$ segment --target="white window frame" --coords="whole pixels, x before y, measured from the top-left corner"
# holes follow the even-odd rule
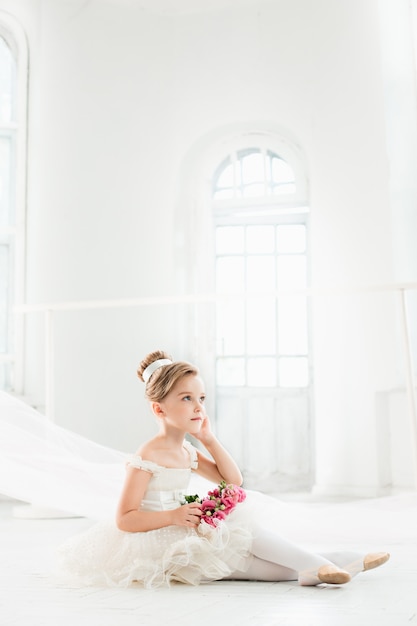
[[[219,435],[233,451],[241,467],[248,485],[256,485],[261,478],[290,489],[309,488],[312,483],[314,468],[314,448],[312,434],[314,430],[313,396],[314,392],[313,359],[311,324],[311,302],[307,296],[307,355],[309,375],[308,385],[281,384],[277,370],[277,384],[271,386],[251,384],[246,376],[244,385],[218,385],[216,379],[214,390],[216,404],[215,419]],[[213,233],[218,226],[234,225],[247,226],[257,224],[303,224],[306,228],[307,286],[310,282],[311,259],[310,238],[310,219],[307,163],[297,141],[286,140],[285,129],[282,134],[278,132],[244,132],[238,139],[232,136],[230,142],[223,142],[224,151],[217,150],[217,160],[212,163],[211,177],[218,171],[218,166],[234,153],[253,148],[272,153],[286,161],[295,174],[296,192],[285,194],[269,194],[257,197],[222,199],[211,198],[211,213]],[[262,452],[261,439],[256,438],[258,418],[263,420],[270,446]],[[274,357],[278,367],[281,352],[278,340]],[[297,452],[289,458],[284,451],[286,446]],[[213,369],[219,356],[218,345],[216,341]],[[256,413],[261,406],[266,407],[261,417]],[[246,363],[249,353],[245,350],[243,357]],[[216,257],[215,241],[213,241],[213,252]],[[217,341],[217,328],[214,333]],[[286,444],[279,443],[284,439]]]
[[[13,261],[12,265],[13,297],[12,307],[22,304],[25,298],[25,269],[27,174],[28,77],[28,45],[26,35],[21,25],[13,16],[0,10],[0,35],[10,48],[16,63],[16,96],[17,100],[16,119],[13,123],[0,123],[0,130],[6,133],[15,133],[15,148],[16,152],[14,185],[15,205],[15,223],[9,230],[8,234],[13,237]],[[17,393],[23,393],[24,332],[25,326],[23,316],[15,314],[11,315],[12,322],[10,331],[12,338],[13,351],[0,356],[3,362],[10,363],[13,370],[12,381],[12,390]]]
[[[272,141],[270,137],[253,134],[249,137],[243,137],[233,145],[229,146],[229,152],[222,155],[222,161],[230,155],[231,162],[235,160],[235,156],[240,150],[253,148],[258,149],[264,154],[271,152],[286,161],[293,171],[295,176],[296,189],[293,193],[268,196],[226,199],[212,199],[212,212],[214,229],[219,226],[236,225],[270,224],[275,226],[281,224],[304,224],[307,230],[307,268],[310,268],[309,237],[309,222],[308,185],[305,167],[300,158],[286,141]],[[309,339],[309,347],[308,354],[310,387],[312,379],[311,365],[312,361],[311,348],[311,339]],[[308,315],[308,337],[311,337],[310,306],[307,301]],[[247,385],[243,385],[239,390],[244,390]],[[221,393],[221,389],[217,387],[217,393]],[[278,362],[279,354],[275,355]],[[245,362],[248,357],[245,353]],[[218,357],[216,349],[216,362]]]

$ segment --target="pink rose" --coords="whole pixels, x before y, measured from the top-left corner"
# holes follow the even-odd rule
[[[201,502],[202,515],[201,520],[213,527],[216,527],[220,521],[224,520],[234,509],[239,502],[243,502],[246,498],[246,494],[244,490],[236,485],[229,484],[228,486],[223,480],[218,487],[208,492],[207,496]]]
[[[237,501],[236,499],[230,496],[223,496],[221,499],[222,504],[228,509],[232,509],[235,508]]]
[[[226,518],[226,514],[224,511],[218,510],[213,513],[212,518],[216,519],[223,520]]]

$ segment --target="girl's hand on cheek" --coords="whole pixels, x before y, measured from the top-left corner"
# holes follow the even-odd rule
[[[214,439],[214,435],[212,431],[209,417],[206,415],[203,419],[201,428],[199,432],[192,435],[195,437],[195,438],[205,445],[209,444]]]

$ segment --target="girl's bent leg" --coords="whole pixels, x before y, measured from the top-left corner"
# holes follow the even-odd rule
[[[293,581],[298,579],[298,572],[275,563],[263,560],[253,556],[250,559],[250,563],[248,568],[244,572],[240,571],[233,572],[226,580],[249,580],[271,582]]]

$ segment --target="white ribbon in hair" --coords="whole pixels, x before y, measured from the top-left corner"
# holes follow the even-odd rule
[[[142,377],[145,383],[147,383],[154,372],[161,367],[172,363],[172,361],[168,359],[158,359],[150,364],[150,365],[146,367],[142,374]]]

